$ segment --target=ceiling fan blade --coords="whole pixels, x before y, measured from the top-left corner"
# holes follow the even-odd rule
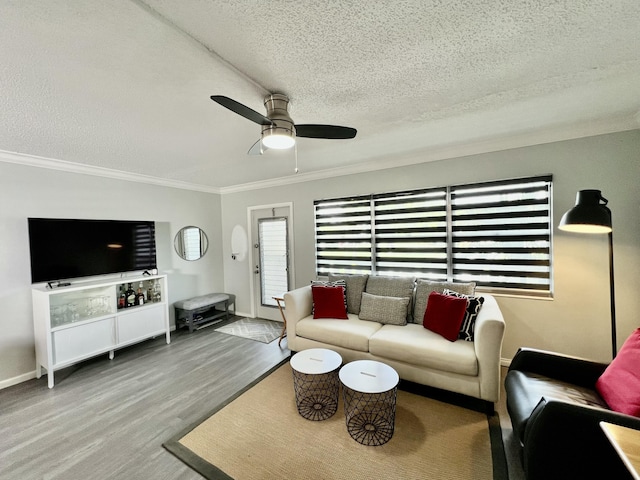
[[[299,125],[295,124],[296,137],[318,138],[325,139],[350,139],[356,137],[357,130],[353,128],[340,126],[330,125],[309,124]]]
[[[258,141],[254,143],[248,151],[247,154],[250,155],[261,155],[268,150],[268,148],[262,144],[262,140],[260,138]]]
[[[272,125],[273,123],[269,118],[234,100],[225,96],[214,95],[214,96],[209,97],[215,102],[239,115],[260,125]]]

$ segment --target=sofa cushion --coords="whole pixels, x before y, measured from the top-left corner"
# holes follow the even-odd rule
[[[457,340],[461,325],[465,315],[468,302],[468,299],[441,294],[437,292],[431,292],[429,296],[427,307],[424,317],[423,327],[441,335],[448,340],[453,341]]]
[[[520,441],[523,442],[527,423],[533,411],[540,402],[547,402],[551,400],[557,400],[569,403],[607,409],[607,405],[597,394],[593,389],[584,387],[554,379],[538,374],[516,370],[510,370],[507,375],[505,381],[505,389],[507,394],[509,413],[515,431]]]
[[[629,415],[640,417],[640,329],[636,329],[627,339],[618,353],[596,382],[596,389],[612,410]]]
[[[348,319],[347,315],[344,292],[345,288],[341,286],[312,285],[313,309],[313,319],[331,318],[336,319]]]
[[[443,293],[445,289],[453,290],[461,294],[470,295],[474,295],[476,284],[475,282],[462,283],[446,282],[441,282],[419,279],[416,281],[415,301],[415,305],[413,308],[413,318],[415,323],[422,323],[427,306],[429,294],[433,291],[440,293]]]
[[[408,324],[404,326],[385,325],[373,334],[369,342],[370,353],[377,356],[418,366],[464,375],[478,376],[478,363],[473,343],[461,341],[449,342],[438,334],[430,331],[417,324]]]
[[[296,324],[296,335],[308,339],[358,351],[369,352],[369,338],[383,326],[376,322],[361,320],[355,315],[349,313],[347,320],[328,319],[320,321],[313,320],[312,316],[305,317]]]
[[[412,302],[415,283],[415,277],[389,277],[373,275],[368,278],[365,290],[365,292],[374,295],[396,297],[404,297],[409,298],[408,318],[413,310]]]
[[[409,302],[409,298],[403,297],[394,297],[373,295],[363,292],[362,297],[361,308],[359,318],[363,320],[373,321],[385,324],[405,325],[407,322],[407,311]]]
[[[457,292],[447,289],[442,292],[446,295],[454,296],[462,298],[466,298],[468,302],[465,314],[459,331],[458,338],[467,341],[474,341],[474,331],[476,319],[484,302],[484,297],[479,297],[461,294]]]
[[[361,303],[361,297],[367,283],[368,275],[364,275],[329,275],[329,281],[335,282],[340,280],[344,281],[346,285],[347,307],[347,313],[359,314]]]

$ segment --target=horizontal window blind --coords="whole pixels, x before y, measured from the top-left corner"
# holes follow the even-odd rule
[[[316,270],[318,275],[338,274],[342,273],[354,274],[371,273],[372,247],[371,222],[372,218],[371,207],[371,196],[314,201],[315,219],[316,249]]]
[[[375,236],[374,234],[375,270],[377,274],[394,276],[409,275],[436,280],[447,280],[447,251],[446,188],[434,189],[375,195],[373,197]]]
[[[525,290],[529,293],[549,293],[551,288],[551,246],[550,239],[551,180],[550,176],[451,187],[452,268],[454,281],[476,281],[478,285],[490,288],[501,288]]]
[[[433,280],[462,282],[475,281],[478,286],[494,292],[517,293],[538,296],[550,296],[552,287],[551,262],[551,175],[528,178],[326,200],[315,201],[316,255],[316,270],[318,275],[363,273],[393,276],[412,276]]]

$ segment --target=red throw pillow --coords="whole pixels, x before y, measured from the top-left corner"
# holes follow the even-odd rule
[[[439,334],[451,342],[457,340],[461,325],[465,315],[468,301],[464,298],[460,298],[441,294],[437,292],[431,292],[428,298],[427,306],[423,322],[424,327],[434,332]]]
[[[326,286],[312,285],[313,309],[313,319],[329,318],[340,319],[348,319],[344,301],[344,287],[340,286]]]
[[[640,417],[640,327],[628,337],[617,355],[596,382],[596,390],[612,410],[633,416]]]

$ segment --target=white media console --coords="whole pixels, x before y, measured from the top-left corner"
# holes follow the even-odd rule
[[[36,357],[36,376],[40,379],[44,367],[48,376],[48,388],[54,387],[54,372],[86,359],[105,353],[113,360],[114,350],[164,334],[168,345],[170,338],[167,280],[166,275],[152,275],[85,282],[57,288],[33,287],[32,292]],[[118,308],[118,301],[121,287],[127,288],[129,282],[137,290],[142,281],[144,292],[155,287],[156,295],[143,304],[125,308]]]

